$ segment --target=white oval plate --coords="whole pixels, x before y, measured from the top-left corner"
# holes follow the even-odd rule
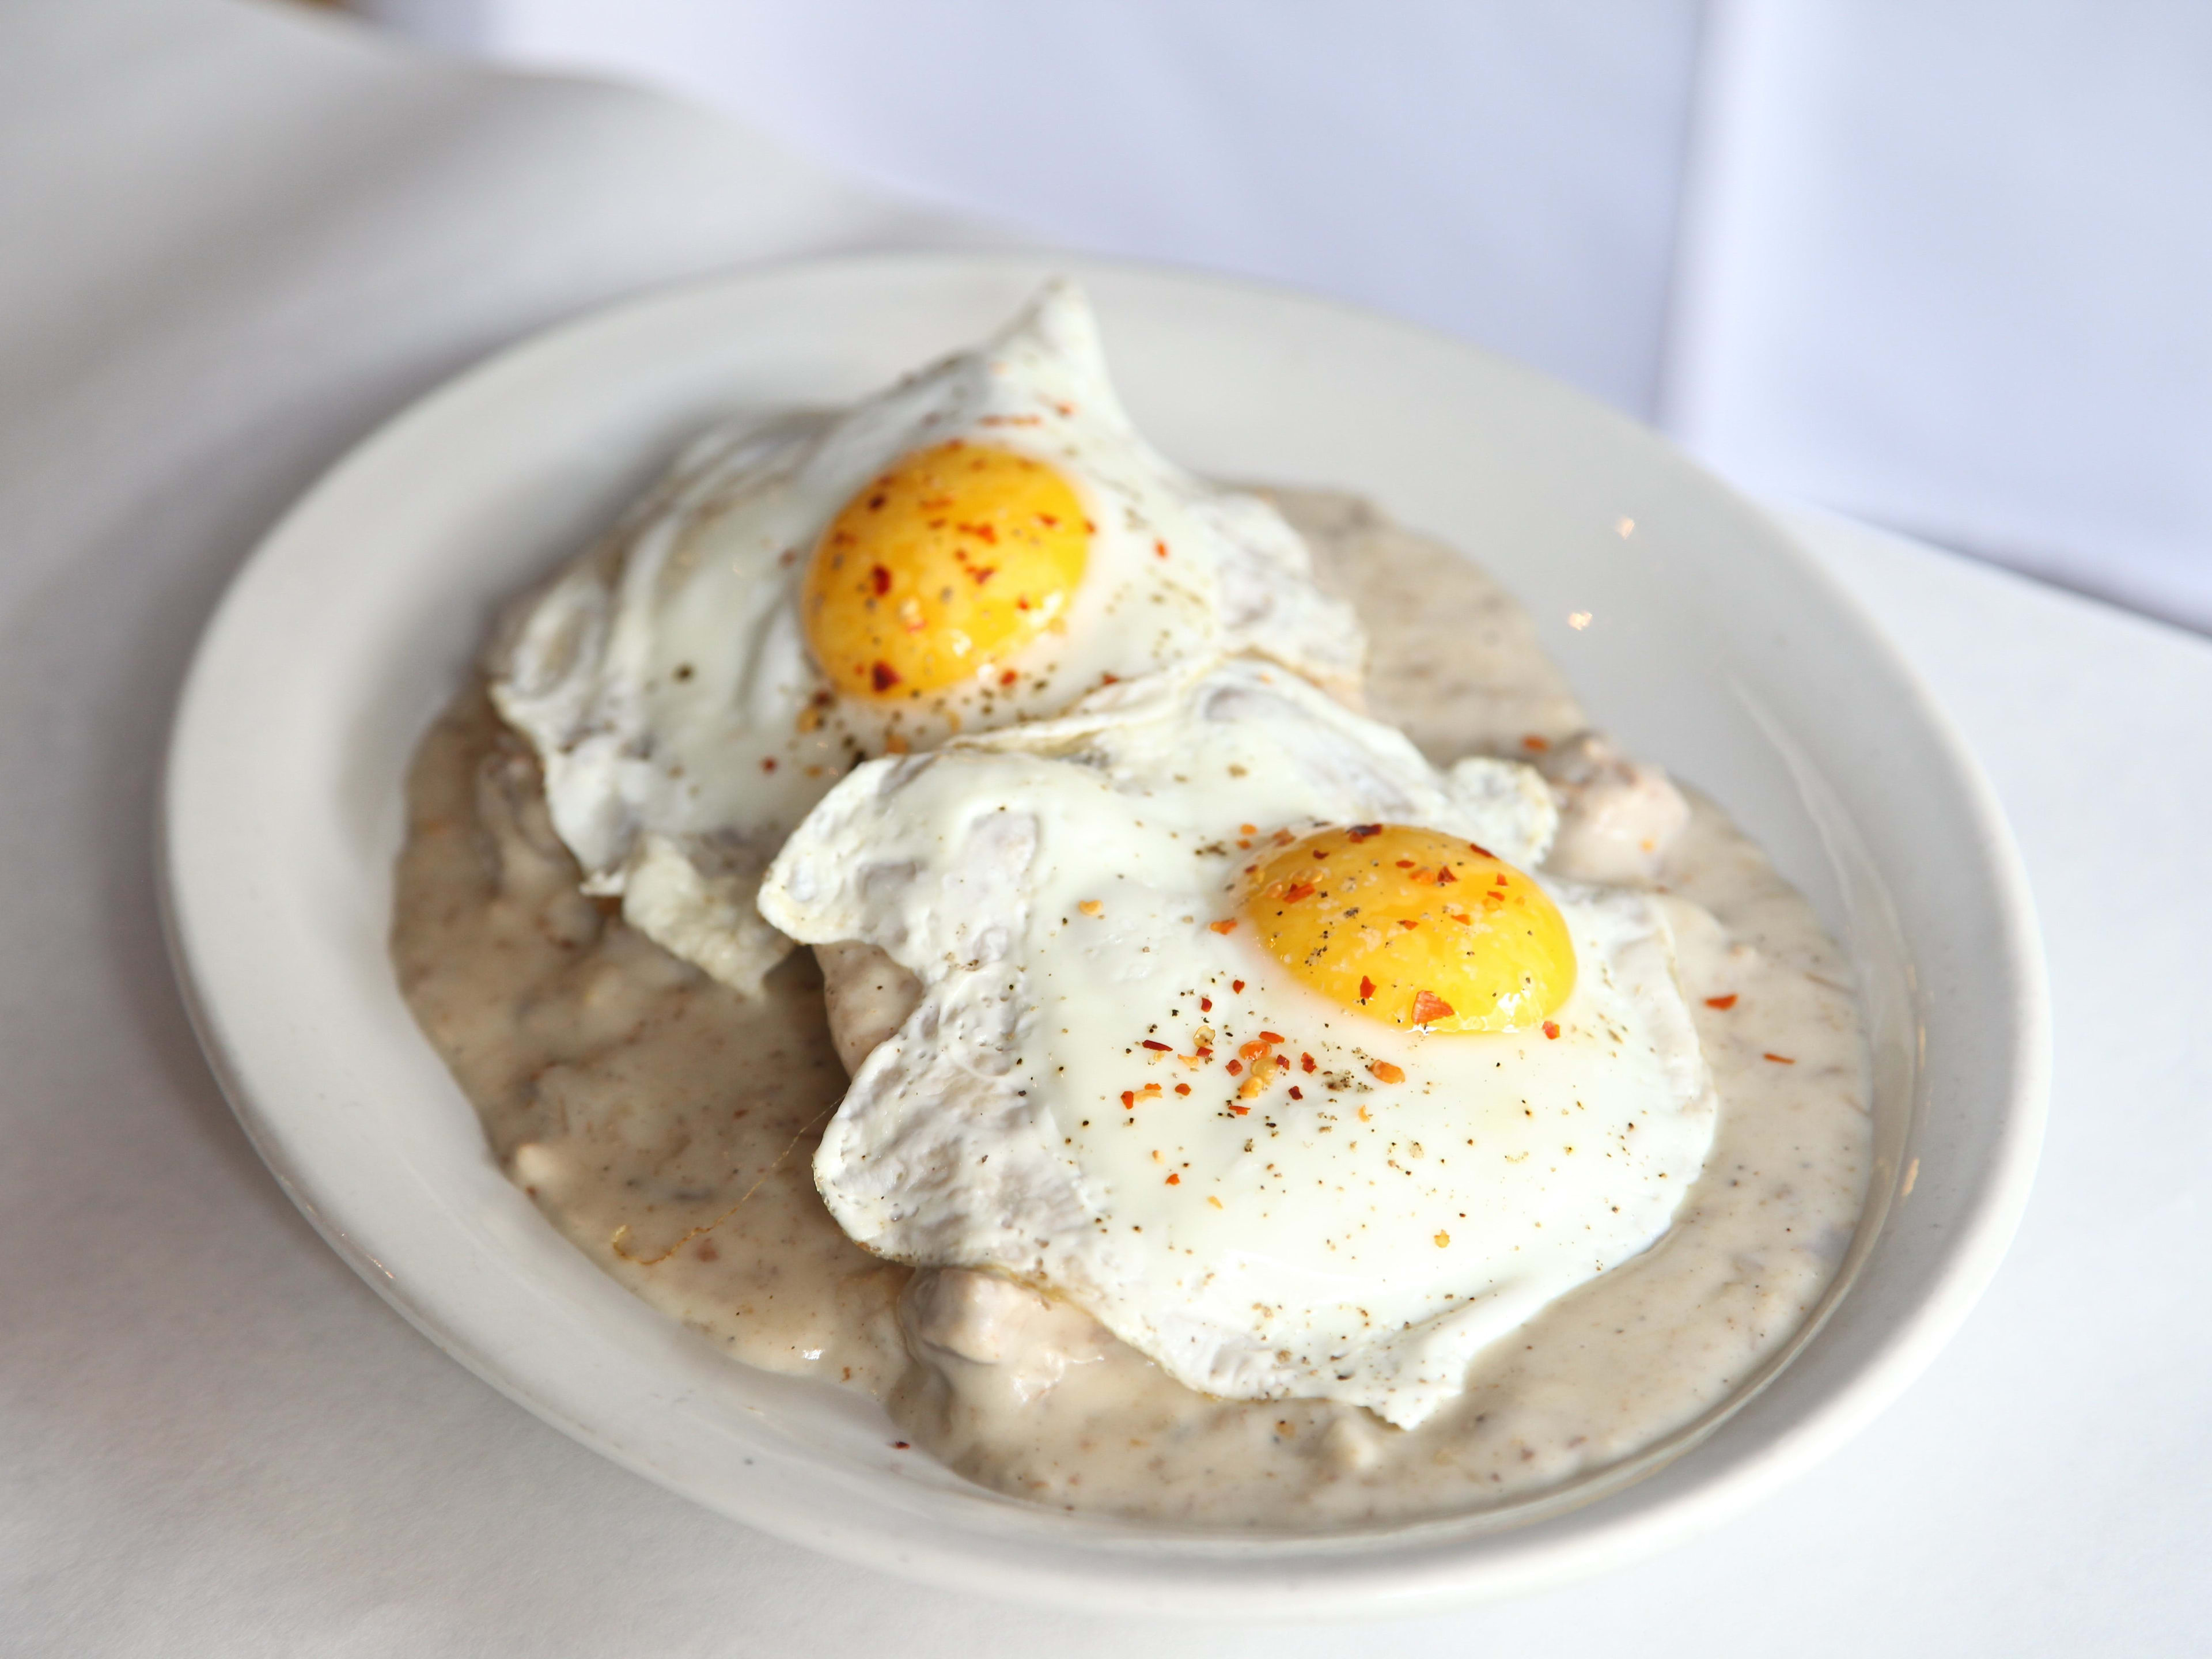
[[[972,1488],[893,1439],[872,1402],[733,1363],[600,1274],[499,1173],[466,1102],[401,1002],[386,952],[404,773],[418,737],[462,680],[495,603],[591,538],[690,432],[730,410],[849,398],[995,327],[1048,271],[1035,260],[913,256],[781,269],[650,297],[535,337],[458,379],[362,444],[292,511],[241,572],[204,639],[176,719],[166,787],[163,872],[172,946],[209,1059],[261,1155],[324,1237],[428,1338],[544,1419],[631,1468],[734,1518],[870,1565],[993,1593],[1100,1608],[1281,1615],[1390,1611],[1529,1588],[1618,1562],[1725,1518],[1832,1449],[1896,1395],[1955,1328],[1994,1270],[2024,1204],[2041,1132],[2046,1042],[2040,953],[2023,878],[1998,810],[1942,718],[1863,617],[1777,526],[1650,434],[1585,398],[1462,345],[1375,317],[1243,284],[1067,260],[1097,302],[1113,365],[1139,425],[1176,459],[1213,475],[1352,487],[1475,556],[1521,597],[1597,720],[1724,802],[1811,897],[1856,963],[1876,1044],[1877,1167],[1869,1217],[1816,1327],[1732,1402],[1623,1470],[1510,1511],[1335,1538],[1215,1539],[1048,1511]]]

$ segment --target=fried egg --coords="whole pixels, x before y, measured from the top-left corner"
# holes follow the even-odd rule
[[[1192,1389],[1233,1398],[1325,1397],[1362,1404],[1395,1424],[1415,1425],[1462,1389],[1470,1358],[1567,1291],[1644,1249],[1664,1232],[1710,1146],[1716,1110],[1659,899],[1537,873],[1558,823],[1552,796],[1528,767],[1483,758],[1437,772],[1399,733],[1350,712],[1295,676],[1249,659],[1094,696],[1070,715],[862,765],[820,802],[776,859],[760,896],[764,915],[793,939],[876,946],[921,982],[920,1002],[862,1062],[816,1157],[817,1184],[841,1226],[872,1251],[914,1263],[988,1269],[1066,1297]]]
[[[538,751],[553,822],[595,895],[619,895],[629,922],[726,982],[747,989],[790,948],[755,907],[759,873],[793,825],[857,761],[1064,712],[1087,692],[1249,651],[1349,694],[1362,671],[1364,638],[1350,608],[1315,587],[1307,547],[1266,502],[1206,483],[1163,459],[1133,428],[1109,383],[1091,314],[1078,289],[1055,283],[999,337],[842,412],[735,422],[700,441],[601,548],[571,566],[505,619],[486,662],[494,705]]]

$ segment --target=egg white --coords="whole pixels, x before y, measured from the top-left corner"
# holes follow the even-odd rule
[[[1313,586],[1309,550],[1273,508],[1255,497],[1208,485],[1160,457],[1132,428],[1109,383],[1090,307],[1079,289],[1056,283],[1000,335],[843,412],[737,422],[702,439],[609,540],[511,611],[486,659],[489,692],[501,715],[531,740],[542,763],[552,822],[596,894],[621,895],[629,921],[726,982],[748,989],[790,948],[754,906],[760,872],[793,825],[860,758],[1062,712],[1085,692],[1240,652],[1257,653],[1346,691],[1357,685],[1365,645],[1353,613]],[[1024,650],[1017,687],[981,679],[916,702],[837,698],[805,644],[797,599],[807,559],[824,528],[854,492],[904,454],[957,438],[1006,447],[1051,463],[1075,486],[1094,525],[1086,572],[1060,624]]]
[[[1416,1424],[1462,1389],[1470,1357],[1570,1289],[1645,1249],[1665,1231],[1711,1145],[1715,1109],[1659,903],[1644,894],[1542,880],[1570,926],[1579,975],[1553,1037],[1404,1031],[1322,998],[1234,928],[1244,876],[1271,833],[1366,821],[1416,824],[1478,842],[1527,870],[1540,863],[1557,823],[1551,797],[1528,767],[1480,759],[1437,773],[1396,732],[1350,713],[1295,677],[1249,660],[1095,696],[1067,718],[954,742],[931,756],[869,763],[837,786],[790,839],[761,890],[763,913],[793,939],[875,945],[921,981],[915,1012],[863,1062],[817,1154],[816,1181],[840,1225],[869,1249],[910,1262],[993,1268],[1064,1294],[1190,1387],[1230,1398],[1327,1397],[1362,1404],[1396,1424]],[[1248,1103],[1224,1062],[1263,1030],[1282,1036],[1290,1073]],[[1379,1081],[1376,1062],[1402,1067],[1402,1082]]]

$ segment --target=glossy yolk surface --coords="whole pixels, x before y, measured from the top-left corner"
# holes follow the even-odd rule
[[[1244,907],[1263,946],[1310,986],[1339,1004],[1403,1028],[1443,1032],[1510,1032],[1535,1028],[1564,1003],[1574,988],[1577,964],[1568,929],[1556,906],[1528,875],[1474,844],[1433,830],[1403,826],[1364,825],[1328,829],[1283,845],[1255,870]]]
[[[888,700],[940,690],[984,673],[1012,673],[1003,664],[1063,615],[1085,571],[1091,532],[1072,484],[1049,465],[1007,450],[956,441],[908,454],[855,495],[830,524],[813,553],[802,592],[802,617],[815,657],[839,693]]]

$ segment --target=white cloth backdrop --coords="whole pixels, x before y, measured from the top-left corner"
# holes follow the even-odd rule
[[[1865,1656],[2197,1654],[2211,1619],[2212,1449],[2203,1400],[2212,1349],[2201,1264],[2212,1188],[2202,826],[2212,811],[2212,647],[1956,561],[1832,526],[1805,532],[1893,629],[1952,706],[2015,817],[2050,940],[2058,1018],[2057,1095],[2045,1170],[2019,1243],[1984,1304],[1926,1377],[1840,1455],[1739,1522],[1634,1569],[1545,1596],[1381,1628],[1218,1629],[1036,1614],[848,1569],[713,1517],[566,1441],[437,1353],[319,1243],[251,1152],[197,1053],[161,952],[151,876],[152,804],[171,701],[198,629],[234,566],[295,494],[376,422],[490,346],[641,285],[760,258],[954,235],[683,107],[587,86],[516,82],[416,58],[337,21],[223,0],[30,0],[0,9],[0,1653],[36,1659],[325,1656],[879,1655],[908,1658],[1520,1654]]]
[[[365,9],[428,40],[506,61],[617,72],[718,105],[803,152],[881,185],[1090,251],[1236,270],[1337,295],[1482,341],[1648,416],[1655,408],[1675,207],[1698,31],[1698,0],[1611,0],[1552,7],[1449,0],[360,0]]]
[[[1750,0],[1717,6],[1710,33],[1683,258],[1668,422],[1727,471],[1757,485],[1818,499],[2212,632],[2212,6],[2184,0]]]
[[[1549,7],[1492,0],[356,0],[364,9],[453,46],[523,63],[591,66],[683,89],[856,174],[1084,247],[1253,272],[1395,312],[1490,344],[1665,423],[1736,477],[1909,529],[2209,630],[2212,616],[2212,7],[2185,0],[1614,0]]]

